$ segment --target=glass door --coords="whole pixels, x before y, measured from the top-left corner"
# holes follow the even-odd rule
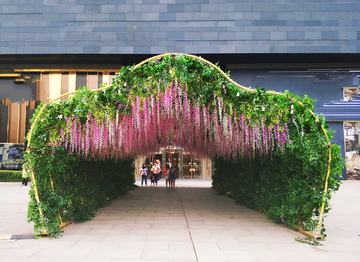
[[[181,161],[182,151],[177,149],[170,149],[166,150],[164,156],[165,154],[165,161],[164,166],[166,162],[171,163],[172,166],[176,166],[178,170],[179,174],[179,178],[182,178],[182,168]]]
[[[196,158],[196,156],[193,156],[189,154],[184,154],[183,157],[183,175],[184,179],[201,179],[202,177],[201,167],[201,163],[200,159]]]

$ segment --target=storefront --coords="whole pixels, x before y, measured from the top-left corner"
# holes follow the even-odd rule
[[[136,173],[136,177],[139,177],[141,167],[144,162],[149,170],[149,175],[153,163],[157,160],[161,160],[161,167],[163,171],[166,163],[171,163],[171,165],[176,166],[178,170],[179,175],[178,179],[211,179],[211,160],[207,158],[198,157],[190,152],[184,151],[182,147],[168,147],[162,148],[159,152],[155,152],[146,156],[140,156],[136,159],[135,163]]]
[[[344,122],[345,145],[346,155],[346,172],[348,180],[360,180],[360,122]]]

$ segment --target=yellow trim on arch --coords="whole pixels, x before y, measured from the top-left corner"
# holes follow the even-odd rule
[[[256,90],[243,86],[237,83],[229,77],[218,67],[214,64],[200,57],[193,55],[182,53],[171,53],[169,54],[163,54],[151,57],[135,65],[131,71],[132,72],[144,64],[154,60],[168,56],[172,56],[183,55],[203,62],[217,70],[230,82],[236,86],[240,88],[249,92],[256,92]],[[323,195],[323,202],[320,209],[320,213],[319,217],[318,224],[314,237],[318,239],[321,238],[320,231],[322,223],[324,211],[325,203],[325,197],[327,192],[328,186],[328,179],[330,174],[331,150],[331,144],[326,131],[323,125],[321,124],[322,131],[325,135],[328,144],[329,150],[328,170],[327,171],[324,188]],[[31,135],[36,124],[39,118],[46,106],[45,103],[39,114],[33,123],[29,135],[28,148],[28,152],[30,152]],[[266,91],[267,94],[277,95],[284,96],[302,106],[305,107],[301,102],[293,98],[291,98],[282,93],[278,92],[270,91]],[[36,187],[35,178],[34,172],[32,170],[32,178],[34,182],[35,196],[38,203],[39,203],[39,199],[38,192]],[[69,92],[58,97],[53,99],[49,98],[48,99],[50,103],[55,101],[67,95],[71,95],[79,91],[75,91],[73,92]],[[90,90],[90,92],[96,92],[105,90],[111,87],[111,84],[104,87],[98,89]],[[313,111],[309,109],[309,111],[314,118],[316,122],[320,122]],[[40,214],[42,214],[40,207],[39,209]]]

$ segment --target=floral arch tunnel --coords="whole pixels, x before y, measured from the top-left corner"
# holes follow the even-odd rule
[[[216,65],[196,56],[185,54],[165,54],[150,58],[135,66],[123,67],[111,84],[94,91],[84,87],[73,93],[68,93],[39,107],[33,117],[31,130],[27,136],[28,146],[25,158],[33,183],[30,193],[28,220],[34,222],[36,232],[56,237],[60,232],[59,226],[68,222],[83,222],[92,218],[98,208],[134,187],[134,175],[133,160],[137,155],[149,153],[170,145],[179,146],[198,155],[212,158],[214,167],[213,186],[219,193],[228,195],[240,204],[264,212],[267,218],[277,223],[284,223],[290,227],[311,232],[317,239],[326,237],[323,219],[330,208],[329,203],[332,193],[339,189],[340,182],[339,177],[343,166],[339,146],[330,144],[331,132],[326,125],[324,118],[313,113],[313,100],[308,97],[297,97],[288,92],[283,93],[247,88],[236,83]],[[68,100],[60,100],[64,96],[68,96]]]

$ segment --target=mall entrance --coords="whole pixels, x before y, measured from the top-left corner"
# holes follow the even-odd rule
[[[150,171],[153,164],[156,160],[160,160],[162,171],[164,168],[166,163],[169,163],[177,168],[179,175],[179,179],[211,179],[211,160],[207,158],[202,158],[198,157],[194,154],[185,151],[180,147],[167,147],[162,149],[158,152],[153,153],[146,156],[141,156],[136,159],[135,163],[136,171],[136,177],[138,177],[139,171],[144,162],[148,168],[150,176]]]

